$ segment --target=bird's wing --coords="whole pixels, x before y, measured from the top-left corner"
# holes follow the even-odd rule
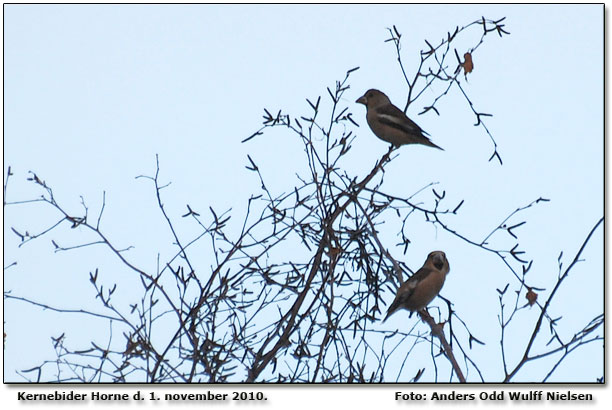
[[[427,267],[424,266],[419,269],[415,274],[410,277],[406,283],[408,285],[413,285],[410,287],[414,288],[420,282],[433,272],[434,272],[434,269]]]
[[[386,104],[376,109],[380,123],[399,129],[407,133],[419,135],[424,132],[418,125],[405,115],[403,111],[391,104]]]
[[[405,282],[401,285],[396,297],[390,307],[389,306],[388,312],[384,320],[385,320],[401,306],[405,304],[412,296],[418,284],[430,274],[435,270],[428,267],[421,267],[418,271]]]

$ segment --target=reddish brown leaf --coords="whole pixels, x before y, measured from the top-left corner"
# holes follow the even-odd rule
[[[464,74],[467,75],[467,74],[472,72],[474,67],[472,59],[471,53],[465,53],[464,56],[465,62],[464,60],[463,66],[464,70]]]
[[[530,288],[529,288],[527,293],[526,294],[526,299],[527,299],[530,306],[531,306],[536,302],[537,298],[538,295]]]

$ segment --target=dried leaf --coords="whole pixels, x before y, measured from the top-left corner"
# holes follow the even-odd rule
[[[471,53],[465,53],[464,56],[464,60],[465,60],[463,64],[464,72],[465,75],[472,72],[474,67],[472,59]]]
[[[534,306],[532,305],[536,302],[538,294],[534,292],[530,287],[528,291],[526,294],[526,299],[527,299],[530,306]]]

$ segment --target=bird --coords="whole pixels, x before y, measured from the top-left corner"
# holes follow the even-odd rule
[[[417,124],[407,117],[405,113],[391,103],[388,97],[382,92],[376,89],[370,89],[355,102],[365,105],[367,110],[366,117],[367,122],[373,133],[379,138],[392,144],[396,147],[407,144],[420,144],[444,150],[442,148],[430,141],[425,134],[430,135],[420,128]]]
[[[450,269],[449,263],[443,251],[432,251],[428,256],[423,266],[405,282],[399,288],[395,298],[388,311],[383,323],[394,313],[399,309],[406,309],[411,311],[411,317],[413,312],[418,311],[426,307],[438,294],[442,288],[446,277]]]

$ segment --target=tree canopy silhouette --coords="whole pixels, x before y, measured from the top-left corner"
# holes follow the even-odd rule
[[[5,290],[5,303],[27,303],[61,313],[64,318],[73,312],[110,327],[108,337],[74,348],[66,340],[84,330],[69,325],[51,340],[57,356],[19,373],[28,381],[82,382],[410,382],[513,382],[528,363],[554,357],[545,374],[534,376],[534,381],[546,381],[566,358],[586,343],[603,344],[603,312],[587,318],[577,328],[549,311],[560,289],[573,273],[595,231],[602,226],[603,217],[593,221],[568,265],[559,257],[559,275],[544,299],[529,272],[533,262],[519,246],[520,229],[526,222],[524,211],[550,201],[543,197],[523,199],[510,215],[499,214],[499,223],[482,239],[453,226],[465,202],[433,182],[410,192],[397,192],[385,185],[386,168],[411,147],[391,148],[379,158],[367,158],[368,173],[355,172],[350,154],[357,133],[370,133],[348,94],[354,68],[317,98],[307,98],[308,110],[296,114],[265,108],[261,127],[242,142],[269,146],[268,134],[279,133],[301,145],[304,156],[296,159],[294,186],[270,186],[256,158],[247,156],[245,166],[260,182],[249,196],[236,193],[236,198],[247,202],[245,215],[214,209],[212,205],[186,204],[183,215],[169,214],[164,203],[182,199],[163,195],[168,184],[157,157],[154,173],[137,177],[150,185],[169,232],[174,255],[158,262],[156,270],[139,266],[131,260],[129,250],[105,234],[105,196],[95,216],[81,197],[81,211],[71,210],[68,199],[59,197],[43,176],[31,171],[28,179],[41,193],[33,198],[12,200],[11,167],[4,180],[5,207],[50,208],[54,214],[46,227],[11,226],[23,245],[51,237],[55,253],[78,252],[87,247],[105,247],[120,263],[126,276],[139,278],[136,288],[124,277],[99,268],[89,273],[88,279],[96,294],[97,308],[82,306],[67,309],[62,301],[46,302]],[[379,325],[398,288],[424,260],[402,261],[402,254],[421,236],[412,228],[423,221],[484,255],[493,255],[504,269],[498,280],[499,307],[486,306],[481,313],[499,317],[499,340],[483,340],[472,328],[478,318],[454,309],[452,296],[442,294],[430,309],[418,312],[419,319],[402,320],[403,327],[390,330]],[[490,114],[480,111],[465,82],[475,69],[479,51],[492,36],[508,36],[503,19],[491,20],[484,17],[448,32],[438,43],[426,40],[413,73],[405,68],[400,29],[390,27],[387,42],[394,47],[407,95],[403,111],[418,101],[424,113],[440,115],[439,102],[452,93],[461,97],[473,116],[475,130],[491,148],[490,166],[503,166],[501,151],[487,123]],[[493,349],[499,353],[501,368],[497,374],[483,371],[482,349]],[[180,218],[198,227],[199,234],[185,238],[176,227]],[[209,265],[194,262],[195,244],[207,244]],[[78,231],[88,231],[93,239],[74,245],[69,239]],[[527,309],[538,312],[534,323],[521,313]],[[466,33],[480,33],[474,43],[466,46]],[[503,234],[507,245],[495,246],[492,238]],[[426,351],[430,365],[413,359]],[[523,354],[508,353],[520,344]],[[129,296],[116,294],[129,289]],[[59,231],[67,225],[74,230]]]

